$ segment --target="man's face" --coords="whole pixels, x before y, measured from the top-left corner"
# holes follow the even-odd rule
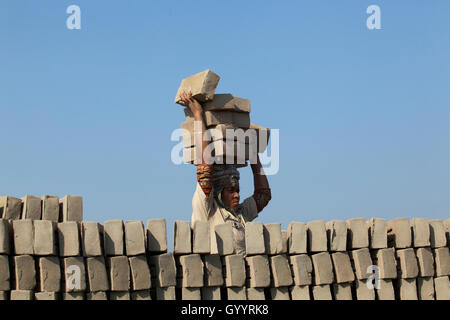
[[[239,185],[235,185],[237,186],[230,186],[225,188],[222,192],[222,201],[229,207],[233,210],[235,211],[238,209],[240,197],[239,192]]]

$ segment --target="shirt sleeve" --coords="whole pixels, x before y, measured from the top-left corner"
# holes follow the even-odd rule
[[[192,201],[193,212],[192,215],[192,224],[196,221],[207,221],[209,217],[213,214],[214,210],[214,200],[212,191],[207,197],[205,194],[198,181],[197,184]]]
[[[251,196],[247,198],[239,205],[239,211],[242,215],[244,219],[244,220],[249,222],[255,219],[258,215],[258,211],[256,203],[253,197],[254,196]]]

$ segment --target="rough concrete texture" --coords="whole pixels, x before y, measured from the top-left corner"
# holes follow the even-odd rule
[[[371,218],[367,223],[368,230],[369,234],[369,245],[371,249],[378,249],[387,248],[387,220],[383,218]]]
[[[147,259],[146,255],[135,256],[129,257],[129,263],[131,274],[131,286],[132,290],[137,291],[150,289],[152,287],[150,270]]]
[[[29,290],[12,290],[10,293],[10,300],[33,300],[34,298],[34,296],[33,291]]]
[[[434,284],[436,295],[436,300],[450,300],[450,283],[448,275],[447,276],[441,277],[434,278]]]
[[[413,242],[413,246],[417,248],[420,247],[425,247],[430,246],[430,231],[429,220],[426,218],[413,218],[411,221],[412,236]]]
[[[264,237],[263,224],[260,222],[247,222],[245,229],[245,235],[246,251],[247,255],[254,255],[265,254],[265,246]]]
[[[333,283],[332,287],[334,300],[353,300],[352,293],[352,284],[350,283]]]
[[[240,255],[234,254],[236,255],[231,255],[225,256],[224,261],[226,274],[225,272],[225,281],[226,287],[240,287],[244,286],[246,277],[246,272],[244,258]]]
[[[125,240],[126,254],[129,256],[141,255],[146,253],[146,245],[145,232],[143,224],[141,221],[126,221],[125,224]]]
[[[45,292],[57,292],[61,291],[61,277],[60,258],[53,256],[51,257],[43,257],[39,258],[39,277],[40,291]]]
[[[109,295],[109,300],[125,300],[123,301],[131,300],[130,292],[128,291],[111,291]]]
[[[307,253],[307,231],[306,224],[302,222],[291,222],[288,227],[287,231],[288,237],[288,250],[289,254],[300,254]]]
[[[324,220],[317,220],[307,223],[307,229],[308,247],[308,251],[313,253],[316,252],[320,252],[327,251],[327,236],[325,222]]]
[[[311,300],[310,292],[309,287],[308,285],[300,286],[296,286],[298,285],[289,287],[290,295],[291,293],[291,299],[294,300]]]
[[[416,256],[413,248],[406,248],[408,249],[397,250],[396,253],[398,262],[399,270],[399,276],[403,279],[415,278],[419,275],[419,270]]]
[[[250,118],[249,113],[236,112],[230,111],[204,111],[204,118],[205,124],[208,128],[219,125],[226,125],[233,128],[241,128],[246,129],[250,128]],[[187,121],[194,121],[194,116],[192,112],[187,108],[184,109]]]
[[[184,300],[201,300],[201,288],[197,287],[198,288],[190,287],[182,287],[181,290],[181,299]]]
[[[324,285],[318,285],[312,286],[312,290],[313,300],[332,300],[332,297],[330,285],[326,284]]]
[[[147,236],[147,250],[151,253],[163,253],[167,252],[167,238],[166,219],[148,219],[146,228]]]
[[[328,252],[321,252],[311,256],[313,266],[314,274],[314,285],[320,285],[329,284],[333,283],[334,277],[333,271],[333,267],[330,255]]]
[[[444,224],[442,220],[437,219],[435,220],[431,220],[429,221],[430,229],[430,237],[431,247],[434,248],[444,247],[447,245],[446,232]]]
[[[283,242],[281,228],[281,223],[272,223],[270,224],[263,224],[263,228],[265,247],[266,253],[269,255],[275,255],[284,253],[288,253],[285,250],[283,253]]]
[[[273,300],[290,300],[289,289],[289,287],[280,287],[278,288],[270,288],[271,298]]]
[[[397,249],[407,248],[411,247],[412,243],[412,239],[411,232],[410,222],[408,218],[396,218],[388,221],[387,233],[388,231],[388,245]]]
[[[448,247],[442,247],[440,248],[434,249],[434,257],[436,269],[436,277],[446,276],[450,275],[450,251]]]
[[[0,254],[10,254],[11,252],[11,245],[12,231],[11,226],[8,220],[4,219],[0,219]]]
[[[22,219],[28,219],[37,220],[41,219],[41,214],[42,216],[41,209],[42,211],[41,199],[37,197],[29,195],[27,195],[21,199],[23,204],[22,209],[22,216],[21,214]]]
[[[202,300],[221,300],[221,288],[218,286],[214,287],[203,287],[201,288],[201,292]]]
[[[190,222],[188,221],[184,221],[176,220],[174,224],[174,254],[190,254],[192,251],[191,233]]]
[[[282,249],[281,253],[285,253],[284,254],[288,253],[288,234],[287,230],[283,230],[281,231],[282,239]]]
[[[313,268],[310,256],[303,254],[297,255],[289,256],[289,260],[294,280],[296,286],[303,286],[312,284],[312,280]]]
[[[0,291],[8,291],[11,289],[10,282],[10,269],[9,260],[7,255],[0,255]]]
[[[204,265],[204,284],[209,287],[222,286],[224,283],[222,271],[222,263],[220,257],[220,255],[216,254],[212,254],[210,255],[205,255],[202,257]]]
[[[56,236],[56,223],[52,221],[46,220],[33,220],[34,234],[34,254],[42,256],[49,255],[57,255],[56,244],[57,243]]]
[[[131,292],[131,300],[136,300],[140,301],[144,300],[149,301],[147,300],[152,300],[150,290],[142,290],[140,291],[135,291]]]
[[[62,299],[65,300],[69,300],[80,301],[85,300],[85,293],[83,292],[63,292],[62,295]]]
[[[330,251],[346,251],[347,247],[347,225],[346,221],[340,220],[333,220],[326,223],[326,227],[328,242],[328,247]]]
[[[365,248],[369,247],[369,240],[367,224],[365,218],[353,218],[346,221],[347,225],[348,233],[348,249],[354,249]]]
[[[287,259],[286,255],[277,255],[270,257],[270,262],[273,279],[273,283],[274,287],[280,287],[289,286],[293,285],[293,281],[291,272],[288,259]]]
[[[22,200],[14,197],[8,196],[1,196],[0,199],[0,218],[16,220],[21,218],[22,206]]]
[[[101,233],[101,227],[99,223],[95,222],[87,222],[83,221],[81,224],[81,240],[83,255],[85,257],[91,257],[100,256],[103,254],[102,247],[102,242],[103,236]]]
[[[248,287],[246,290],[247,296],[247,300],[265,300],[265,297],[264,288],[256,288]]]
[[[203,286],[204,273],[203,270],[203,263],[199,254],[191,254],[189,255],[184,255],[180,257],[180,263],[182,267],[182,287],[187,288],[198,288]],[[198,291],[198,292],[200,296],[200,291]]]
[[[81,222],[83,219],[83,204],[82,197],[80,196],[70,195],[66,195],[62,200],[61,198],[62,208],[62,220],[65,221],[77,221]]]
[[[169,286],[167,287],[156,287],[156,300],[174,300],[176,299],[175,290],[175,286]]]
[[[358,300],[375,300],[375,290],[372,288],[371,290],[367,285],[367,280],[361,280],[357,279],[354,283],[356,294],[357,301]]]
[[[57,228],[59,251],[59,256],[63,257],[76,256],[80,256],[80,238],[79,233],[80,227],[79,222],[70,221],[68,222],[62,222],[57,224]]]
[[[119,256],[124,255],[124,226],[122,220],[110,220],[104,222],[104,244],[105,254],[108,256]]]
[[[351,251],[351,256],[352,266],[354,270],[357,279],[359,280],[363,280],[368,278],[372,273],[368,273],[367,271],[370,266],[373,265],[369,250],[368,248],[363,248]]]
[[[392,281],[391,279],[380,279],[379,282],[379,286],[376,290],[377,301],[378,300],[395,300],[395,293]]]
[[[246,287],[227,287],[227,300],[247,300],[246,289]]]
[[[417,290],[416,279],[414,278],[407,279],[401,278],[397,280],[398,291],[398,295],[401,301],[402,300],[418,300]]]
[[[14,251],[15,255],[30,255],[34,253],[34,248],[33,244],[34,240],[34,235],[33,220],[13,220],[12,229],[13,229],[14,245]]]
[[[203,104],[203,111],[232,111],[239,112],[250,113],[250,102],[248,99],[236,97],[231,94],[215,94],[212,100],[207,102]]]
[[[430,247],[425,247],[423,248],[419,248],[415,251],[418,263],[419,269],[419,276],[422,277],[431,277],[435,275],[434,263],[434,259],[433,254]]]
[[[380,279],[393,279],[397,278],[397,263],[395,255],[395,251],[394,248],[386,248],[384,249],[375,250],[373,255],[374,259],[373,263],[378,266]]]
[[[104,291],[109,291],[110,289],[108,275],[105,262],[104,257],[100,256],[98,257],[90,257],[86,258],[86,267],[88,276],[89,292]]]
[[[15,290],[34,290],[36,286],[36,271],[34,258],[30,255],[23,255],[19,256],[14,256],[13,260],[14,264],[15,284]]]
[[[88,292],[86,295],[86,300],[108,300],[108,298],[106,292],[102,291],[97,291],[99,292]]]
[[[418,277],[417,280],[417,287],[418,299],[421,300],[435,300],[435,293],[433,277]]]
[[[59,197],[55,196],[47,195],[45,195],[41,197],[42,203],[42,220],[48,220],[52,221],[57,222],[60,220],[60,202]]]
[[[446,234],[447,242],[447,243],[450,247],[450,218],[447,219],[443,222],[444,224]]]
[[[153,267],[154,271],[157,288],[158,287],[162,288],[167,287],[171,287],[176,285],[176,268],[175,261],[174,257],[172,253],[166,253],[158,255],[149,257],[149,262],[152,270]]]
[[[206,221],[195,221],[192,232],[193,253],[204,254],[209,254],[211,251],[211,235],[210,224]]]
[[[108,258],[108,265],[110,284],[110,291],[130,291],[130,273],[129,262],[127,256],[115,256]]]
[[[270,270],[268,257],[265,255],[258,255],[245,258],[249,268],[249,279],[250,287],[270,287]]]
[[[234,253],[233,238],[233,227],[229,222],[224,224],[220,224],[215,226],[215,235],[214,237],[216,241],[211,241],[211,253],[217,253],[221,255],[221,256],[226,255],[230,255]]]
[[[177,92],[175,99],[175,103],[177,103],[181,100],[180,96],[183,91],[190,91],[195,99],[201,102],[205,102],[213,99],[215,91],[217,87],[220,77],[211,70],[206,70],[183,79]]]
[[[331,255],[336,277],[336,282],[339,283],[351,282],[355,280],[355,276],[352,267],[350,258],[347,252],[336,252]]]
[[[83,257],[68,257],[62,259],[62,274],[64,281],[64,288],[63,288],[65,292],[81,292],[86,291],[87,286],[86,271],[85,263]]]
[[[59,293],[55,292],[35,292],[34,296],[34,300],[59,300]]]

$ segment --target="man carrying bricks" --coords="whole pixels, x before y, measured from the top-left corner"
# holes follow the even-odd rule
[[[192,92],[184,92],[180,95],[181,99],[180,104],[188,107],[194,116],[195,121],[201,122],[201,130],[194,133],[195,144],[201,147],[201,158],[197,167],[197,187],[192,200],[193,211],[192,216],[192,225],[197,221],[207,221],[210,225],[212,253],[216,250],[215,226],[220,224],[231,223],[233,227],[233,238],[235,253],[245,255],[245,223],[254,220],[271,199],[271,191],[266,177],[263,170],[258,155],[256,164],[251,164],[254,178],[254,194],[246,199],[240,204],[239,185],[240,174],[235,165],[223,164],[207,164],[212,162],[204,152],[208,145],[208,141],[203,140],[203,134],[206,130],[204,120],[202,107],[198,101],[192,97]]]

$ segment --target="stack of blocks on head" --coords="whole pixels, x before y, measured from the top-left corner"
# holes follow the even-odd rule
[[[211,153],[214,158],[216,163],[235,163],[238,167],[246,166],[248,159],[252,163],[256,162],[256,156],[258,152],[264,152],[267,146],[270,134],[270,130],[266,128],[250,123],[250,101],[247,99],[236,97],[231,94],[215,94],[220,77],[209,69],[182,80],[175,99],[176,104],[180,102],[180,94],[184,91],[190,90],[192,94],[202,105],[205,125],[210,135],[205,137],[213,146]],[[200,130],[200,124],[198,130],[195,126],[194,116],[190,109],[186,106],[185,111],[186,121],[180,125],[183,130],[183,155],[185,163],[195,163],[195,156],[196,154],[194,132]],[[227,140],[227,134],[233,134],[228,136]]]
[[[58,198],[46,196],[41,199],[29,196],[22,199],[0,197],[0,300],[131,300],[322,300],[450,300],[450,262],[449,245],[450,220],[429,220],[425,218],[400,218],[387,221],[381,218],[323,221],[293,222],[283,231],[279,223],[247,222],[245,232],[246,257],[236,254],[233,245],[233,227],[228,223],[218,225],[211,231],[208,222],[197,222],[192,227],[188,221],[174,221],[174,252],[168,252],[166,220],[162,219],[149,219],[145,227],[141,221],[110,220],[103,223],[82,221],[82,197],[67,196],[60,202]]]

